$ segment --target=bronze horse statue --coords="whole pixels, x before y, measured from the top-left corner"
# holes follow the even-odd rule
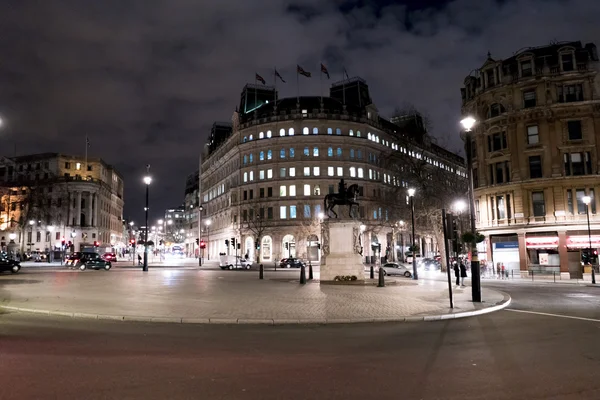
[[[357,206],[360,204],[356,201],[359,192],[359,188],[357,184],[352,184],[343,192],[335,194],[331,193],[326,195],[324,199],[324,204],[325,214],[329,217],[330,210],[335,216],[335,218],[338,218],[338,214],[333,210],[336,205],[349,205],[349,217],[352,218],[353,216],[353,206]]]

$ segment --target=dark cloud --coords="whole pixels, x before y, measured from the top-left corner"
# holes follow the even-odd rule
[[[554,40],[596,41],[599,31],[596,20],[600,12],[598,0],[518,0],[394,1],[244,0],[199,1],[195,0],[113,0],[93,1],[71,0],[4,0],[0,6],[0,113],[7,123],[0,136],[5,153],[16,143],[19,153],[54,151],[83,154],[85,133],[91,136],[91,154],[116,165],[126,177],[126,214],[138,218],[142,209],[142,177],[145,165],[151,163],[154,177],[153,192],[154,212],[182,201],[185,176],[197,168],[199,152],[214,120],[228,120],[239,101],[238,97],[245,82],[252,82],[256,71],[271,82],[274,65],[289,83],[279,86],[281,96],[296,96],[294,72],[297,62],[318,78],[302,79],[301,93],[319,94],[318,64],[322,61],[327,65],[334,81],[341,78],[344,66],[351,75],[360,75],[368,81],[376,104],[385,116],[397,106],[409,102],[431,115],[435,135],[454,149],[458,148],[457,122],[460,108],[459,89],[466,75],[483,62],[489,49],[496,58],[508,57],[521,47],[547,44]]]

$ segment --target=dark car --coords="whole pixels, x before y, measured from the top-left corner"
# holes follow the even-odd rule
[[[286,258],[288,259],[283,259],[281,263],[280,264],[281,267],[288,268],[300,268],[303,266],[305,266],[304,262],[299,259],[295,258]]]
[[[66,266],[70,268],[77,268],[83,271],[87,268],[109,270],[112,266],[111,262],[103,259],[98,253],[77,252],[68,257],[66,262]]]
[[[9,259],[5,256],[0,256],[0,271],[9,271],[13,273],[18,273],[21,267],[19,261]]]
[[[436,270],[441,269],[441,263],[437,260],[429,258],[424,258],[426,259],[421,260],[418,266],[422,266],[425,270]]]

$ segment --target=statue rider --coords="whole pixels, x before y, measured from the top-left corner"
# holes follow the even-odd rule
[[[344,181],[344,179],[341,179],[338,185],[338,192],[341,197],[346,197],[347,193],[347,190],[346,185]]]

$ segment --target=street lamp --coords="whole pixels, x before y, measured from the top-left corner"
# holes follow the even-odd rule
[[[148,175],[143,178],[143,182],[144,182],[146,186],[145,207],[145,224],[144,247],[143,270],[144,272],[148,271],[148,221],[149,199],[149,186],[152,182],[152,178]],[[147,171],[149,171],[149,164],[147,167]]]
[[[416,263],[416,246],[415,229],[414,206],[414,201],[413,199],[416,192],[414,188],[408,188],[408,194],[410,202],[411,213],[412,229],[412,253],[413,279],[416,280],[418,279],[418,275]]]
[[[203,206],[199,204],[198,211],[199,219],[198,226],[199,230],[198,239],[199,239],[198,246],[199,246],[198,251],[199,266],[202,266],[202,259],[204,250],[200,248],[200,243],[202,240],[202,218]]]
[[[592,284],[596,284],[595,277],[595,273],[593,263],[591,262],[592,258],[592,247],[591,234],[590,223],[589,210],[592,199],[591,196],[585,196],[581,199],[586,206],[587,223],[588,229],[589,248],[588,249],[588,258],[590,262],[592,269]]]
[[[476,223],[475,214],[473,178],[472,157],[472,129],[478,121],[472,117],[468,116],[463,119],[460,122],[464,130],[465,150],[467,158],[468,183],[471,233],[476,237]],[[480,265],[478,257],[477,246],[476,240],[473,242],[471,252],[471,263],[472,285],[472,302],[481,302],[481,288]]]
[[[210,231],[209,233],[210,226],[212,221],[209,219],[208,218],[205,222],[207,229],[207,260],[210,261]]]

